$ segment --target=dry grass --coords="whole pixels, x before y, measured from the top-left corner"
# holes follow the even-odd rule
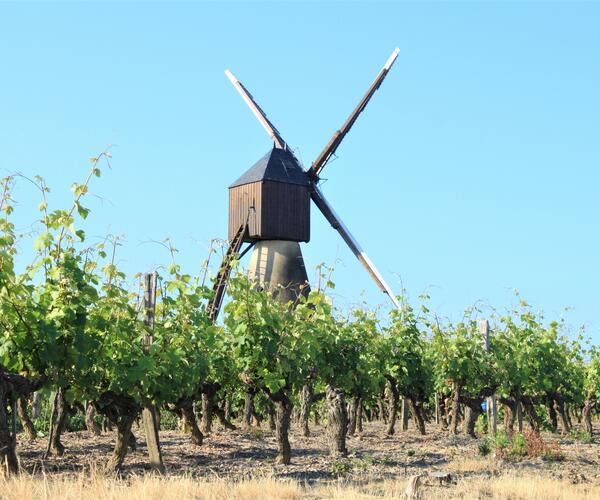
[[[273,434],[262,429],[260,438],[253,438],[242,432],[214,431],[200,449],[190,444],[188,438],[172,431],[164,431],[161,436],[168,473],[164,478],[148,474],[148,459],[144,446],[127,456],[123,479],[117,479],[103,472],[114,438],[109,434],[91,438],[85,433],[70,433],[64,437],[68,452],[61,458],[40,459],[46,443],[19,441],[23,474],[15,479],[3,479],[0,470],[0,500],[51,499],[79,500],[130,499],[136,500],[269,499],[401,499],[411,476],[422,475],[419,499],[508,499],[512,500],[529,499],[600,499],[600,474],[597,444],[561,444],[567,459],[561,462],[530,460],[509,462],[478,454],[477,441],[461,436],[450,436],[433,428],[425,438],[408,431],[392,438],[382,438],[383,427],[375,421],[361,437],[348,440],[354,455],[341,461],[328,455],[321,428],[317,427],[308,439],[293,433],[294,456],[292,464],[284,467],[273,464],[275,442]],[[436,470],[452,474],[451,484],[439,484],[439,480],[426,476]],[[339,461],[349,469],[344,474],[333,472]]]
[[[160,478],[152,475],[131,477],[126,480],[109,479],[101,476],[89,477],[82,474],[75,477],[55,477],[24,476],[6,481],[0,480],[0,499],[5,500],[51,499],[72,500],[120,500],[124,499],[155,500],[204,499],[208,500],[229,499],[233,500],[257,498],[290,500],[302,498],[303,494],[302,488],[296,483],[266,478],[236,482],[222,480],[208,481],[199,481],[192,478],[178,477]]]
[[[569,481],[553,479],[538,475],[527,475],[505,474],[499,477],[490,479],[478,478],[460,482],[449,498],[469,498],[512,499],[543,500],[572,500],[595,499],[600,498],[600,486],[596,481],[596,484],[573,484]]]
[[[81,474],[72,476],[65,475],[60,477],[23,475],[14,479],[0,479],[0,499],[5,500],[47,499],[76,500],[114,500],[131,499],[135,500],[230,499],[280,499],[285,500],[315,498],[325,498],[350,500],[371,498],[386,499],[399,499],[406,486],[406,481],[369,482],[362,484],[356,484],[340,482],[312,487],[292,481],[285,481],[268,477],[239,481],[217,479],[213,481],[199,480],[188,477],[159,477],[148,475],[131,477],[126,480],[118,480],[97,475],[91,476]],[[507,474],[493,478],[478,477],[460,480],[454,485],[440,486],[430,479],[425,479],[420,498],[443,499],[458,498],[471,499],[482,498],[491,499],[574,500],[600,498],[600,484],[575,484],[542,476]]]

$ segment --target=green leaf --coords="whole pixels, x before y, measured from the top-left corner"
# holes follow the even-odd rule
[[[35,240],[34,245],[34,249],[40,251],[46,248],[49,248],[53,241],[53,237],[52,234],[46,232],[41,235]]]
[[[77,209],[78,214],[83,218],[81,219],[86,219],[90,211],[90,210],[82,206],[79,201],[76,201],[74,202]]]

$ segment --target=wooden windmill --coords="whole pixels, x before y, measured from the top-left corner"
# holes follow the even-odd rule
[[[272,149],[229,187],[229,246],[214,286],[215,295],[209,306],[209,314],[216,320],[222,302],[232,262],[238,255],[243,256],[248,250],[253,249],[249,267],[249,276],[274,292],[279,299],[285,302],[297,300],[300,295],[308,293],[308,280],[299,243],[310,241],[310,199],[314,202],[334,229],[338,232],[383,293],[387,294],[396,307],[400,307],[394,294],[370,259],[324,197],[319,187],[320,174],[329,161],[356,120],[387,75],[398,55],[400,49],[395,49],[359,103],[342,126],[333,136],[311,166],[305,171],[278,131],[245,87],[228,69],[224,72],[274,142]],[[243,243],[249,244],[240,254]]]

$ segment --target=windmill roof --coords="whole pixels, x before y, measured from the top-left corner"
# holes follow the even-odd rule
[[[242,185],[267,180],[294,184],[307,185],[309,184],[306,174],[300,166],[292,154],[287,150],[274,147],[239,178],[229,186],[231,188]]]

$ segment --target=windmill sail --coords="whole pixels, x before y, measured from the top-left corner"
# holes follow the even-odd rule
[[[337,230],[351,250],[365,268],[382,292],[388,295],[390,299],[399,310],[401,307],[396,297],[391,289],[368,256],[363,250],[359,244],[324,197],[318,186],[314,184],[311,192],[311,196],[314,202],[333,228]]]
[[[357,106],[350,115],[339,130],[337,130],[326,146],[314,162],[308,172],[312,179],[317,180],[321,171],[335,152],[344,138],[351,128],[360,114],[364,109],[375,92],[379,88],[396,59],[399,53],[399,48],[396,48],[391,55]]]
[[[278,131],[268,118],[264,112],[256,102],[251,94],[237,78],[227,69],[225,73],[228,78],[264,128],[275,143],[277,147],[282,149],[286,148],[286,144]]]

